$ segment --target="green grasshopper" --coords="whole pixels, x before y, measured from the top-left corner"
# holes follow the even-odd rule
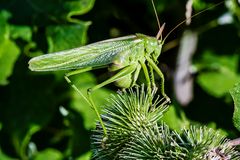
[[[65,78],[80,95],[92,106],[96,113],[105,134],[106,136],[107,133],[99,113],[93,102],[93,101],[90,95],[94,91],[110,83],[115,82],[116,85],[122,88],[127,88],[131,87],[135,85],[139,75],[141,69],[143,70],[146,80],[148,87],[155,86],[153,70],[154,70],[161,79],[161,93],[170,103],[170,100],[166,94],[164,88],[164,76],[160,69],[158,68],[157,64],[157,60],[160,55],[161,51],[163,45],[165,40],[171,32],[186,21],[186,20],[181,23],[168,33],[168,35],[162,40],[162,32],[164,28],[165,24],[164,23],[161,27],[159,22],[154,4],[152,0],[154,10],[158,23],[159,29],[158,33],[156,37],[152,37],[142,34],[136,33],[138,34],[117,38],[115,38],[98,42],[77,48],[44,55],[32,58],[29,62],[29,66],[30,70],[35,71],[47,71],[70,70],[75,70],[65,74]],[[112,77],[88,90],[88,98],[85,97],[71,81],[69,78],[70,76],[78,74],[103,67],[108,67],[108,70],[112,72],[117,72]]]
[[[67,73],[65,77],[69,83],[70,81],[68,77],[73,75],[92,70],[97,68],[108,67],[108,70],[112,72],[117,72],[114,76],[90,89],[92,91],[98,89],[110,83],[115,82],[118,87],[124,88],[128,88],[136,84],[136,81],[138,78],[140,70],[143,69],[147,82],[150,86],[151,83],[146,62],[148,62],[150,67],[152,67],[161,78],[162,82],[161,83],[162,87],[161,91],[163,96],[167,97],[164,91],[164,77],[162,73],[158,67],[156,63],[159,56],[161,52],[163,41],[158,39],[154,37],[147,36],[142,34],[133,35],[117,38],[107,40],[72,49],[54,53],[43,55],[36,57],[32,58],[29,62],[29,68],[33,71],[50,71],[67,70],[71,70],[78,69],[74,71]]]
[[[65,77],[66,81],[71,84],[74,89],[83,96],[87,102],[92,105],[98,117],[103,128],[105,135],[106,131],[99,114],[90,96],[90,93],[110,83],[115,82],[116,85],[122,88],[128,88],[136,84],[140,71],[142,68],[144,73],[148,87],[155,86],[153,75],[153,70],[160,76],[161,80],[161,93],[169,102],[170,100],[166,94],[164,88],[164,76],[160,69],[158,68],[157,64],[157,60],[160,55],[162,47],[164,43],[161,34],[164,28],[164,23],[160,28],[160,24],[158,18],[157,19],[159,27],[159,31],[156,37],[152,37],[142,34],[138,34],[117,38],[102,41],[91,44],[77,48],[44,55],[32,58],[29,62],[29,66],[30,70],[35,71],[47,71],[70,70],[75,70],[66,74]],[[69,76],[75,75],[95,69],[104,67],[108,67],[108,70],[112,72],[117,72],[114,76],[88,90],[89,98],[84,97],[82,93],[79,91],[75,85],[71,83]],[[153,5],[156,16],[157,16],[155,6]]]

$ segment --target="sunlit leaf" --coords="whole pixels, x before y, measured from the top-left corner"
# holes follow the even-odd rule
[[[49,149],[44,150],[38,153],[34,159],[35,160],[62,160],[63,158],[62,153],[59,151],[58,150],[49,148]]]
[[[90,160],[92,155],[92,152],[88,152],[83,155],[77,158],[76,160]]]
[[[15,43],[9,40],[5,40],[4,42],[0,42],[0,66],[1,70],[0,75],[0,85],[4,85],[8,84],[8,80],[7,79],[12,73],[14,65],[20,53],[20,52],[19,48],[15,45]]]
[[[3,153],[1,149],[0,150],[0,159],[3,160],[17,160],[15,159],[10,157]]]
[[[9,12],[1,11],[3,12],[0,12],[0,53],[0,70],[1,68],[0,77],[0,85],[4,85],[8,84],[8,78],[12,73],[14,65],[20,53],[20,51],[16,44],[12,41],[10,39],[9,26],[7,23],[7,19],[11,16],[7,13]]]
[[[54,0],[48,1],[47,5],[46,6],[46,1],[42,0],[30,0],[32,1],[28,1],[28,2],[32,7],[35,11],[48,14],[49,17],[54,20],[65,20],[73,22],[74,20],[75,22],[79,20],[77,20],[71,17],[84,14],[90,10],[93,7],[95,0],[62,0],[64,1]]]
[[[28,26],[11,26],[10,28],[11,38],[15,39],[22,38],[20,39],[24,40],[28,42],[31,41],[32,37],[32,32],[30,27]]]
[[[64,7],[67,11],[68,10],[70,11],[66,14],[67,20],[73,22],[77,20],[73,18],[73,16],[85,14],[86,13],[93,7],[95,0],[81,0],[75,1],[77,0],[72,0],[70,1],[66,1],[64,5]]]
[[[234,103],[234,107],[233,122],[235,127],[240,131],[240,83],[237,83],[230,91],[230,93],[233,99]]]
[[[16,150],[21,157],[23,158],[27,158],[25,153],[27,149],[27,147],[30,141],[33,134],[40,130],[40,126],[34,125],[33,125],[28,128],[30,129],[28,129],[26,134],[21,137],[22,136],[21,133],[17,132],[14,132],[13,135],[13,142],[15,146]]]
[[[1,27],[0,32],[0,42],[1,42],[9,38],[9,25],[7,23],[8,20],[11,16],[12,15],[8,12],[4,10],[2,11],[0,11],[0,29]]]
[[[171,105],[168,110],[164,115],[162,119],[170,128],[175,130],[178,131],[182,131],[180,130],[185,127],[187,128],[190,124],[190,120],[189,122],[185,115],[183,111],[179,109],[179,111],[175,106]]]
[[[48,52],[53,52],[68,49],[78,47],[86,43],[87,39],[87,30],[90,24],[90,22],[83,22],[81,23],[72,25],[52,26],[47,27],[47,31],[46,33],[49,46]]]
[[[200,65],[197,67],[201,68],[200,71],[201,71],[197,78],[197,82],[200,84],[203,89],[211,95],[216,97],[220,97],[223,96],[228,93],[228,90],[234,86],[234,84],[240,80],[240,75],[237,74],[238,62],[239,57],[237,54],[233,55],[225,56],[216,55],[211,52],[205,52],[202,59],[198,65]]]

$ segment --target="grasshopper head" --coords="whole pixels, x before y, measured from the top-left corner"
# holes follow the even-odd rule
[[[150,37],[146,40],[146,44],[145,47],[146,51],[155,62],[156,62],[161,52],[162,47],[163,43],[162,41],[157,39],[154,37]]]
[[[157,61],[157,60],[161,53],[162,48],[164,41],[163,39],[162,41],[162,33],[164,29],[165,25],[165,23],[163,23],[163,24],[160,28],[160,22],[159,25],[159,30],[156,36],[157,42],[157,46],[159,47],[156,47],[152,56],[153,59],[156,63]]]
[[[152,55],[153,60],[156,62],[157,62],[157,60],[160,55],[162,50],[163,42],[162,40],[157,40],[157,46],[156,46]]]

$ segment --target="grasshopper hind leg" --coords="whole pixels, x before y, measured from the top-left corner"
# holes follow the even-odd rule
[[[86,68],[77,70],[67,73],[64,77],[66,80],[77,93],[81,95],[80,96],[84,98],[84,99],[94,110],[103,129],[103,131],[105,135],[107,134],[106,129],[104,125],[98,110],[96,106],[93,102],[91,98],[88,98],[83,95],[83,94],[69,78],[71,76],[75,75],[89,71],[93,69],[92,67],[90,67]]]
[[[124,77],[125,76],[126,76],[133,73],[136,69],[136,66],[134,65],[130,65],[122,69],[117,73],[113,76],[105,81],[93,87],[88,89],[87,93],[91,103],[93,103],[93,101],[91,97],[92,92],[93,92],[98,89],[102,88],[104,86],[114,82]]]
[[[114,82],[124,77],[125,76],[126,76],[133,73],[136,69],[136,65],[135,64],[133,65],[129,65],[122,69],[117,73],[113,76],[105,81],[93,87],[88,89],[88,94],[92,94],[90,93],[92,92],[100,88],[101,88],[106,85]]]
[[[98,111],[97,112],[96,106],[92,97],[92,92],[96,91],[96,90],[101,88],[106,85],[116,81],[122,78],[127,75],[131,74],[132,73],[136,70],[136,66],[134,65],[130,65],[122,69],[116,74],[112,77],[101,83],[93,87],[88,89],[87,93],[88,95],[88,99],[91,105],[94,109],[96,109],[98,118],[99,118],[100,123],[103,129],[103,131],[106,137],[107,137],[107,131],[105,127]]]
[[[90,104],[89,100],[84,96],[82,92],[78,89],[74,83],[72,83],[72,81],[68,78],[71,76],[86,72],[92,70],[92,67],[88,67],[88,68],[81,69],[70,72],[65,74],[64,79],[65,77],[65,79],[68,83],[76,92],[80,94],[80,96],[84,98],[85,101],[89,104]]]

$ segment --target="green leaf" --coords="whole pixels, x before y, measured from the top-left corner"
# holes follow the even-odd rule
[[[235,54],[235,55],[222,56],[216,55],[209,51],[204,53],[202,58],[200,62],[196,65],[201,69],[204,69],[202,73],[201,71],[197,78],[197,81],[202,88],[211,95],[217,97],[221,97],[228,93],[229,89],[233,87],[235,83],[239,81],[240,79],[240,75],[237,74],[238,63],[239,55]]]
[[[172,105],[171,105],[168,110],[164,115],[162,119],[170,128],[175,130],[177,131],[181,131],[181,129],[185,127],[188,128],[188,127],[190,124],[190,123],[187,118],[184,112],[182,111],[184,110],[181,110]]]
[[[49,148],[50,149],[46,149],[38,153],[34,159],[35,160],[62,160],[63,158],[62,153],[59,151],[58,150]]]
[[[193,0],[193,5],[194,9],[199,10],[197,11],[202,10],[206,8],[210,7],[207,3],[201,0]]]
[[[29,76],[26,71],[27,70],[25,61],[20,61],[11,79],[10,85],[6,86],[3,96],[4,101],[0,101],[1,110],[0,115],[3,126],[2,131],[8,135],[8,139],[13,143],[10,143],[15,150],[15,153],[22,158],[27,157],[26,152],[26,147],[29,143],[34,133],[48,124],[56,112],[56,108],[60,105],[57,104],[64,99],[62,98],[57,99],[57,97],[61,97],[62,92],[54,92],[55,86],[56,88],[56,83],[53,78],[55,76]]]
[[[12,15],[8,12],[3,10],[4,11],[0,11],[0,29],[1,27],[0,32],[0,42],[1,42],[9,38],[9,27],[7,23],[7,21],[11,16]]]
[[[16,39],[20,38],[25,41],[30,42],[32,38],[32,32],[30,27],[28,26],[11,26],[10,28],[11,38]]]
[[[9,25],[7,24],[7,20],[10,16],[10,14],[9,13],[5,11],[1,11],[0,14],[0,70],[1,68],[0,77],[0,85],[6,85],[8,84],[8,80],[7,79],[12,73],[14,65],[20,53],[20,51],[16,44],[12,41],[10,40],[9,31]]]
[[[47,13],[50,18],[54,20],[66,20],[70,22],[79,22],[79,21],[71,17],[84,14],[90,10],[93,7],[95,0],[64,0],[58,1],[60,0],[54,0],[48,1],[47,6],[45,0],[30,0],[32,1],[28,1],[28,2],[32,7],[35,11],[42,13]]]
[[[82,23],[71,25],[51,26],[47,27],[47,29],[46,33],[49,47],[48,52],[53,52],[68,49],[78,47],[86,43],[87,39],[87,30],[90,24],[90,22],[80,22]]]
[[[17,160],[13,158],[11,158],[2,152],[1,147],[0,150],[0,159],[3,160]]]
[[[77,160],[90,160],[92,155],[92,154],[91,150],[90,152],[88,152],[81,156],[76,159]]]
[[[20,140],[19,133],[15,132],[15,135],[13,132],[13,142],[19,154],[22,159],[27,159],[26,152],[25,154],[28,145],[30,141],[33,134],[40,130],[40,127],[36,125],[31,125],[33,126],[30,126],[28,130],[27,131],[27,132],[21,140],[20,142],[19,138]]]
[[[20,53],[20,51],[16,44],[8,39],[4,40],[6,41],[0,41],[0,70],[1,68],[0,77],[0,85],[6,85],[8,84],[8,80],[7,79],[12,73],[14,65]]]
[[[220,97],[226,94],[229,89],[239,80],[239,77],[235,74],[232,72],[228,70],[226,70],[226,72],[219,73],[215,73],[209,72],[211,73],[205,73],[199,76],[198,79],[198,83],[200,83],[204,90],[205,90],[210,94],[216,97]]]
[[[95,0],[77,0],[79,1],[73,0],[69,1],[69,0],[65,2],[64,7],[65,9],[69,11],[66,15],[67,20],[71,22],[73,22],[77,20],[71,17],[73,17],[73,16],[85,14],[86,13],[90,10],[91,10],[94,4]]]
[[[234,107],[233,122],[235,127],[240,131],[240,83],[237,83],[230,91],[230,93],[233,99],[234,103]]]

